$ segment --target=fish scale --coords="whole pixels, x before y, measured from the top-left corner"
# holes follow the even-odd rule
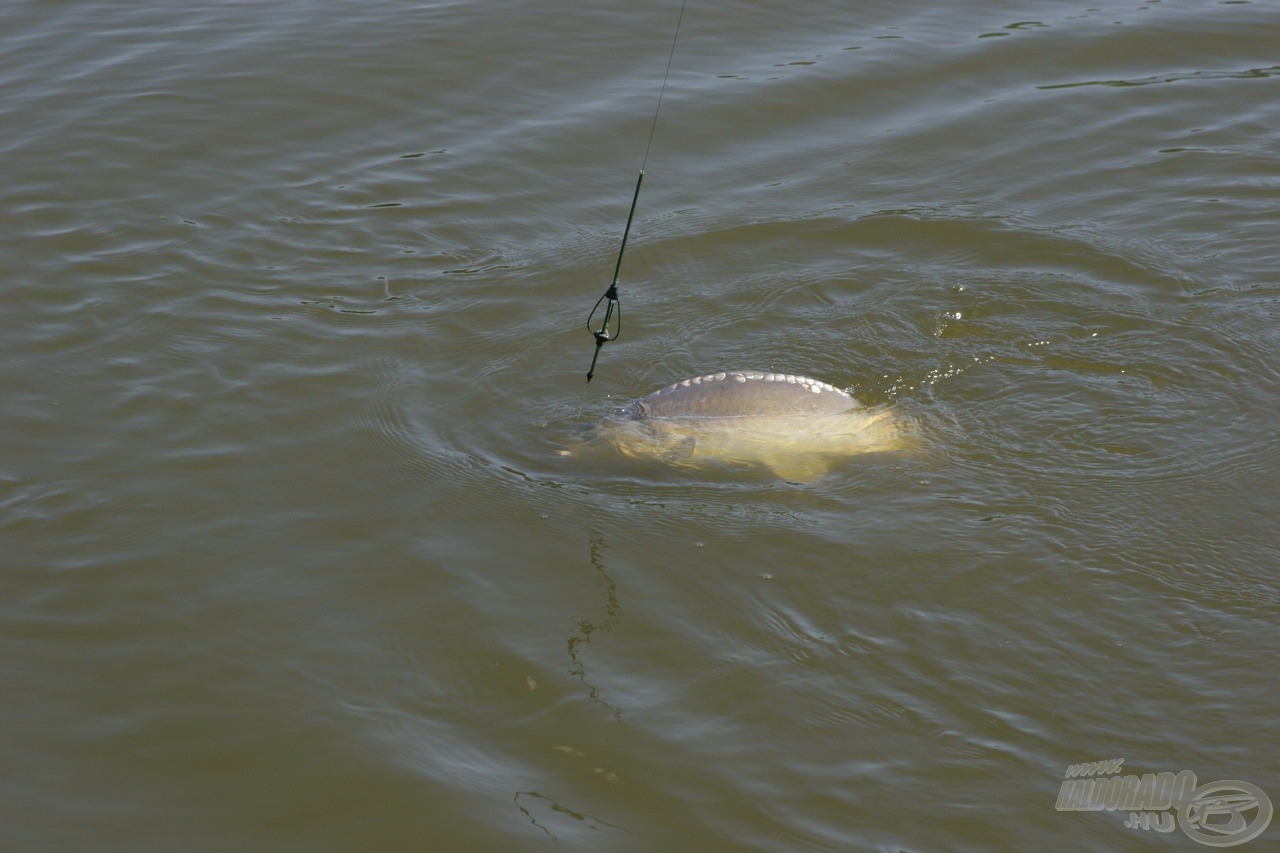
[[[861,407],[859,402],[847,393],[825,382],[804,376],[764,371],[741,370],[715,373],[683,380],[653,393],[637,401],[633,414],[639,417],[743,417],[834,414]]]

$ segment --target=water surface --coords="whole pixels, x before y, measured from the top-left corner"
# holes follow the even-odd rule
[[[1196,848],[1190,838],[1125,829],[1123,812],[1058,812],[1054,806],[1067,765],[1123,757],[1127,773],[1193,770],[1201,780],[1242,779],[1280,799],[1274,684],[1266,665],[1280,654],[1275,518],[1280,512],[1280,290],[1274,246],[1280,172],[1275,8],[1263,2],[848,3],[688,5],[620,282],[626,326],[585,385],[592,342],[581,321],[608,281],[655,108],[679,4],[563,7],[543,2],[118,4],[13,2],[0,11],[0,211],[4,211],[0,455],[0,663],[8,697],[0,713],[5,845],[17,850],[927,850]],[[617,404],[683,377],[734,367],[810,374],[917,421],[928,452],[853,458],[819,484],[792,484],[753,470],[684,471],[622,460],[568,460],[554,451]]]

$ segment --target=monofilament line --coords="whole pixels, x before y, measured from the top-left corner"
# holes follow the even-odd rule
[[[642,183],[648,158],[656,130],[657,123],[671,68],[687,0],[683,0],[675,29],[661,88],[642,162],[621,242],[612,282],[593,308],[586,323],[595,340],[596,345],[590,368],[586,376],[588,384],[593,377],[600,351],[604,343],[617,338],[621,330],[621,311],[617,288],[618,278]],[[592,320],[602,304],[606,305],[600,329],[592,329]],[[614,322],[615,311],[618,317]]]
[[[687,0],[682,0],[682,4],[673,36],[672,42],[660,92],[655,111],[641,167],[641,173],[645,168],[656,130],[658,118],[665,93],[677,43],[680,28],[687,3]]]

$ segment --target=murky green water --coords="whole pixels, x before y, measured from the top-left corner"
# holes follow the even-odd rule
[[[1191,837],[1125,828],[1126,812],[1055,809],[1067,765],[1123,757],[1125,774],[1195,771],[1201,783],[1242,779],[1280,801],[1277,716],[1280,352],[1278,7],[1265,2],[688,4],[622,274],[624,330],[584,385],[593,342],[581,323],[609,279],[680,5],[460,2],[88,3],[11,2],[0,11],[2,337],[0,341],[0,648],[3,847],[15,850],[1197,850]],[[792,484],[751,469],[692,470],[555,453],[612,406],[674,380],[732,367],[815,375],[919,424],[921,452],[853,458],[816,484]],[[1243,850],[1275,844],[1276,826]]]

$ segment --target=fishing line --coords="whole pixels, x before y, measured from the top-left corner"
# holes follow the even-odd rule
[[[631,202],[612,281],[591,311],[585,324],[595,339],[595,349],[589,370],[586,375],[587,383],[591,381],[601,349],[606,342],[617,339],[621,331],[621,310],[617,287],[618,279],[627,242],[657,125],[658,118],[666,88],[687,0],[682,0],[681,6],[657,103],[641,167]],[[599,329],[592,329],[592,322],[603,303],[605,309]]]

